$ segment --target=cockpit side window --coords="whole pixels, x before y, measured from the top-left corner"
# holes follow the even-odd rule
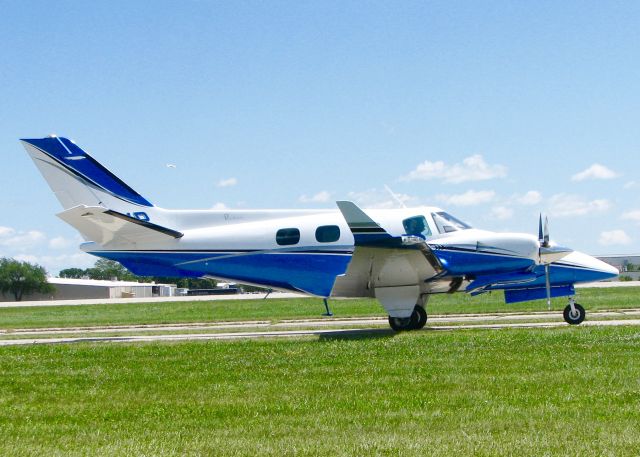
[[[431,236],[432,234],[425,217],[421,215],[412,217],[403,220],[403,226],[406,234],[409,235],[419,236],[425,238]]]
[[[472,227],[465,223],[445,212],[439,212],[435,213],[432,213],[433,218],[440,234],[463,230],[469,229]]]

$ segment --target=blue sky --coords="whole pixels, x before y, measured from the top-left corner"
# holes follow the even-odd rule
[[[333,207],[336,199],[351,199],[370,208],[396,205],[383,188],[386,183],[410,205],[437,205],[480,228],[536,233],[538,212],[549,213],[552,239],[591,254],[640,253],[640,3],[636,2],[191,2],[67,2],[3,1],[0,27],[0,150],[4,159],[0,174],[0,254],[39,262],[53,272],[68,266],[89,266],[94,259],[79,252],[77,234],[53,215],[61,208],[16,139],[23,137],[41,137],[53,132],[73,139],[149,200],[165,208]]]

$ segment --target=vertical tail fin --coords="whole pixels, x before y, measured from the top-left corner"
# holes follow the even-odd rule
[[[67,138],[51,136],[40,139],[22,139],[21,142],[64,208],[69,209],[79,205],[94,206],[100,206],[125,213],[138,210],[142,207],[154,207],[151,203],[125,183]]]

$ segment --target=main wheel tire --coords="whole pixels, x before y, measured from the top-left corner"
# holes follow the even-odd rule
[[[388,320],[390,326],[393,330],[398,332],[403,331],[412,330],[416,324],[413,313],[412,316],[404,318],[396,317],[389,316]]]
[[[389,316],[389,323],[391,327],[394,331],[400,331],[415,330],[420,329],[424,327],[427,321],[427,314],[424,308],[420,305],[416,305],[410,317],[402,318]]]
[[[427,314],[426,310],[421,306],[420,305],[416,305],[412,314],[412,320],[416,315],[417,319],[416,320],[414,329],[421,329],[426,325],[428,317]]]
[[[586,316],[586,311],[582,306],[577,303],[574,304],[575,309],[575,313],[572,313],[571,306],[569,305],[566,306],[563,312],[564,321],[571,325],[577,325],[583,322]]]

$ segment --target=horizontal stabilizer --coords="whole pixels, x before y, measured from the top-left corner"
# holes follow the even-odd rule
[[[180,232],[129,216],[103,207],[79,205],[59,213],[57,216],[77,229],[87,241],[93,241],[102,245],[114,242],[125,242],[133,243],[166,241],[170,239],[177,239],[184,235]]]

